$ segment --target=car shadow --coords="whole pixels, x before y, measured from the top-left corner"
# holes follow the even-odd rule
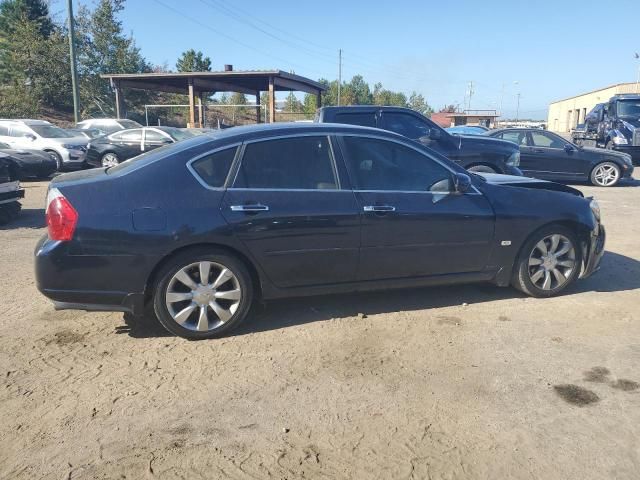
[[[28,228],[37,229],[45,227],[45,214],[44,209],[40,208],[32,209],[26,208],[28,209],[23,208],[17,218],[4,225],[0,226],[0,231],[22,228]]]
[[[640,180],[633,178],[625,178],[620,180],[618,184],[613,187],[607,187],[611,188],[640,187]],[[558,181],[555,183],[560,183],[571,186],[586,187],[595,187],[590,182],[586,181],[582,182],[578,181]],[[597,187],[600,188],[607,188],[605,187]]]
[[[274,330],[311,323],[336,319],[365,316],[403,311],[416,311],[467,304],[473,304],[527,297],[513,288],[502,288],[489,284],[470,284],[464,285],[376,291],[372,292],[282,299],[254,305],[246,321],[229,335],[236,336]],[[589,292],[611,292],[633,290],[640,288],[640,262],[632,258],[612,252],[606,252],[602,261],[602,268],[593,276],[575,283],[562,295],[571,295]],[[137,317],[125,314],[125,325],[117,328],[116,333],[126,333],[135,338],[163,337],[170,336],[153,316]]]

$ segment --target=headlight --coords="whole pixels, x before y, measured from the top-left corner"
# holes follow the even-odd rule
[[[589,205],[592,212],[594,216],[598,223],[600,223],[601,218],[601,214],[600,209],[598,202],[594,199],[592,198]]]
[[[518,167],[520,163],[520,152],[516,151],[509,156],[505,163],[508,166]]]
[[[616,136],[612,138],[613,143],[617,145],[627,145],[628,143],[627,139],[623,136]]]
[[[62,147],[66,149],[76,149],[77,147],[76,145],[68,144],[63,144]]]

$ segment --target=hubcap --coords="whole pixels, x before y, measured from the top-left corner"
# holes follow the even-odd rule
[[[618,179],[618,171],[615,166],[609,165],[601,165],[596,168],[594,175],[597,184],[604,186],[608,186],[614,184]]]
[[[575,249],[571,241],[565,236],[558,234],[553,234],[545,237],[536,244],[530,254],[528,262],[528,268],[530,280],[535,286],[544,290],[554,290],[564,285],[570,277],[576,265],[575,253]]]
[[[197,331],[209,331],[217,329],[230,320],[237,310],[241,300],[242,294],[239,281],[233,272],[223,265],[214,262],[202,261],[185,266],[176,272],[168,283],[165,299],[168,312],[177,323],[187,329]]]
[[[112,167],[118,165],[118,160],[116,156],[112,154],[106,154],[102,159],[102,166],[105,167]]]

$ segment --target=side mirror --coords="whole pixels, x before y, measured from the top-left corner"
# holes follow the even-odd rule
[[[37,137],[32,134],[25,134],[24,136],[31,141],[35,141]]]
[[[462,173],[455,173],[453,179],[454,192],[461,194],[468,192],[472,186],[471,178],[469,175]]]
[[[429,138],[433,140],[437,140],[441,138],[441,131],[438,129],[434,128],[430,128],[428,132],[428,134]]]
[[[567,154],[572,154],[574,151],[575,150],[573,146],[569,144],[565,144],[564,149]]]

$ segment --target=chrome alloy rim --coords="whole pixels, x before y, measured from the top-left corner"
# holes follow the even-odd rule
[[[215,330],[230,320],[237,310],[242,297],[240,284],[235,274],[225,266],[214,262],[202,261],[184,267],[174,274],[167,286],[165,298],[166,307],[175,322],[187,329],[200,332]]]
[[[615,183],[618,179],[619,173],[616,167],[612,165],[605,164],[597,167],[594,173],[594,177],[598,185],[603,186],[609,186]]]
[[[103,156],[102,161],[102,166],[105,167],[112,167],[118,165],[118,161],[117,157],[113,154],[112,153],[108,153]]]
[[[545,237],[536,244],[529,255],[528,265],[529,277],[532,283],[537,287],[543,290],[553,290],[562,286],[567,282],[576,266],[576,262],[575,249],[571,241],[565,236],[558,234],[553,234]]]

